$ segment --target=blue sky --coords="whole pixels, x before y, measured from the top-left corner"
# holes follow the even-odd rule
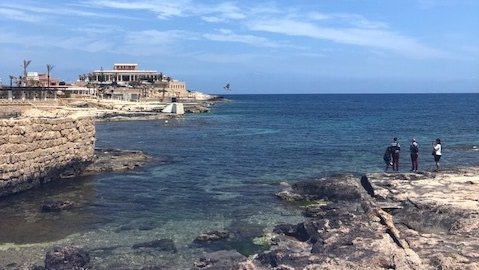
[[[76,80],[79,75],[101,67],[110,69],[114,63],[138,63],[140,68],[157,70],[187,83],[187,88],[210,93],[225,93],[222,86],[230,82],[233,93],[380,93],[403,92],[479,92],[479,0],[309,0],[287,1],[133,0],[49,0],[37,1],[17,0],[0,2],[0,74],[3,84],[9,84],[8,76],[21,74],[23,59],[32,60],[29,71],[46,72],[46,64],[54,64],[52,76],[68,81]]]

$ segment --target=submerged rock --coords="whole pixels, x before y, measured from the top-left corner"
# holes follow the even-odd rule
[[[206,255],[206,256],[202,257],[197,261],[194,264],[195,267],[191,268],[191,270],[195,270],[204,269],[212,270],[235,269],[241,269],[240,267],[246,259],[246,257],[236,251],[231,250],[229,251],[223,250],[221,251],[213,252]]]
[[[159,251],[163,251],[167,252],[176,253],[177,249],[172,239],[160,239],[158,240],[154,240],[152,241],[139,243],[132,246],[133,249],[153,249]]]
[[[300,201],[305,199],[304,197],[299,194],[295,193],[291,190],[284,190],[277,193],[276,192],[276,196],[285,201],[292,201],[290,202],[296,201]]]
[[[230,232],[226,230],[216,230],[214,231],[213,231],[202,233],[197,237],[196,236],[195,242],[200,242],[215,241],[223,239],[227,239],[230,235]]]
[[[280,234],[285,234],[285,235],[293,237],[300,241],[304,242],[310,239],[311,237],[310,233],[306,230],[304,223],[300,223],[296,225],[286,224],[277,225],[273,231],[274,232]]]
[[[45,270],[80,270],[89,269],[90,256],[87,252],[80,248],[75,247],[71,246],[67,246],[63,247],[57,247],[47,252],[45,259]]]
[[[75,203],[71,201],[65,200],[67,201],[52,201],[46,202],[42,205],[41,210],[43,212],[58,212],[71,209],[75,207]]]
[[[293,184],[292,188],[294,192],[301,195],[304,199],[309,200],[345,201],[349,201],[358,200],[360,197],[360,190],[357,185],[353,184],[349,181],[345,181],[344,179],[323,179],[325,180],[308,181],[304,181]]]
[[[130,170],[140,167],[149,162],[152,158],[146,155],[141,151],[128,150],[112,149],[95,149],[95,157],[92,164],[86,167],[83,173],[87,175],[92,174],[104,172],[112,172]]]

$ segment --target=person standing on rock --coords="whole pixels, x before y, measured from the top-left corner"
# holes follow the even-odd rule
[[[393,140],[392,144],[391,142],[392,153],[393,171],[399,171],[399,165],[400,149],[400,145],[397,138],[395,137]]]
[[[419,146],[415,139],[413,138],[411,142],[410,149],[411,165],[412,163],[411,171],[416,172],[417,172],[418,168],[418,158]]]
[[[442,148],[441,141],[438,137],[432,145],[433,149],[432,154],[434,157],[435,164],[436,168],[434,171],[438,172],[440,169],[440,164],[439,162],[441,158],[442,154]]]
[[[387,173],[389,166],[392,166],[391,157],[392,159],[392,153],[391,146],[388,146],[385,151],[383,158],[384,161],[386,165],[385,169],[385,173],[386,171]]]

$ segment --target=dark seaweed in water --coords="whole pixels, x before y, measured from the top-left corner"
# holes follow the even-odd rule
[[[229,227],[225,228],[225,231],[229,233],[227,237],[223,237],[214,241],[196,241],[192,244],[203,247],[210,251],[227,250],[235,250],[245,256],[248,256],[259,253],[268,249],[270,245],[264,244],[255,243],[255,238],[262,237],[265,232],[264,226],[253,224],[246,223],[240,220],[238,220],[231,223]]]

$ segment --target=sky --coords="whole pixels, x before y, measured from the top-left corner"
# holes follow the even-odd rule
[[[46,74],[46,64],[55,65],[50,75],[64,81],[77,81],[78,75],[102,68],[111,69],[114,63],[137,63],[140,69],[156,70],[186,83],[188,89],[215,94],[333,93],[479,93],[479,0],[287,0],[258,1],[252,0],[231,1],[191,0],[21,0],[11,1],[0,1],[0,77],[4,85],[9,85],[9,75],[21,75],[23,60],[32,60],[28,70]],[[232,90],[227,92],[223,88],[229,82]]]

